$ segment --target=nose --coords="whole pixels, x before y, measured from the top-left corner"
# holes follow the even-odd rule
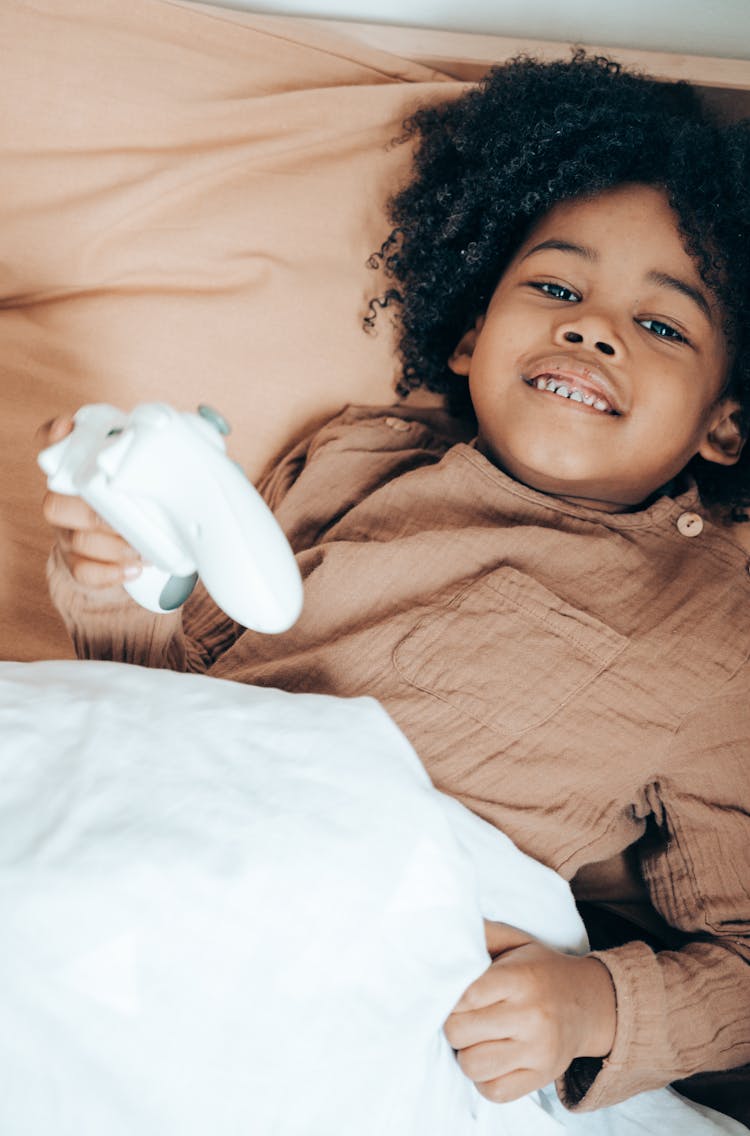
[[[570,312],[567,319],[561,321],[554,333],[555,342],[563,344],[581,344],[590,350],[594,350],[608,357],[618,357],[624,353],[624,346],[612,322],[599,314],[591,312],[587,315],[575,316]]]
[[[609,343],[604,340],[595,340],[593,346],[604,355],[611,356],[615,354],[615,348]],[[565,341],[572,343],[582,343],[584,340],[583,334],[570,330],[565,332],[563,337]]]

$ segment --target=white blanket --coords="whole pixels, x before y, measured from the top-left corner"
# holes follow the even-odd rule
[[[509,840],[432,787],[412,748],[378,704],[244,687],[223,681],[107,662],[0,663],[0,1132],[5,1136],[480,1136],[525,1136],[569,1130],[599,1136],[649,1132],[699,1136],[748,1130],[663,1090],[587,1117],[562,1111],[551,1088],[504,1107],[484,1101],[460,1071],[440,1027],[465,987],[487,967],[481,916],[503,919],[562,949],[585,950],[585,936],[566,883],[518,851]]]

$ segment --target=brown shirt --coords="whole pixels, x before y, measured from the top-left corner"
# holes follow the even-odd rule
[[[702,509],[694,489],[632,513],[611,514],[569,504],[519,485],[496,468],[470,443],[457,440],[445,415],[431,411],[348,409],[287,455],[261,485],[296,551],[305,583],[305,609],[296,626],[281,636],[265,636],[238,628],[199,588],[180,614],[156,617],[138,608],[118,589],[92,596],[77,587],[54,558],[50,586],[80,655],[181,669],[290,690],[377,697],[410,739],[435,783],[503,830],[524,850],[570,879],[581,866],[608,858],[634,843],[652,903],[669,924],[694,938],[682,950],[654,952],[642,942],[599,953],[616,985],[618,1016],[615,1046],[591,1082],[575,1062],[560,1090],[569,1106],[595,1108],[702,1070],[730,1068],[750,1061],[750,580],[746,554]]]

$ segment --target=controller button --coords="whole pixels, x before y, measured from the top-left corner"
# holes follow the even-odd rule
[[[177,576],[170,577],[159,596],[159,605],[163,611],[171,611],[177,609],[185,602],[192,592],[198,579],[198,572],[183,577]]]
[[[198,413],[202,418],[208,422],[223,436],[228,436],[231,432],[231,427],[221,413],[213,408],[205,404],[198,405]]]

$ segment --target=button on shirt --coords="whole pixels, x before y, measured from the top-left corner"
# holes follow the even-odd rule
[[[697,512],[684,512],[678,517],[676,522],[678,530],[683,536],[690,537],[694,537],[701,534],[704,526],[702,517]]]

